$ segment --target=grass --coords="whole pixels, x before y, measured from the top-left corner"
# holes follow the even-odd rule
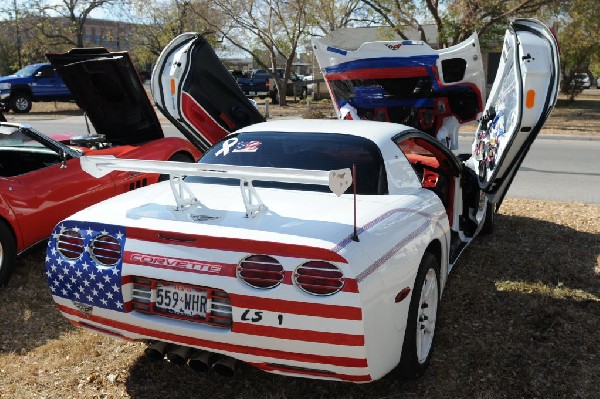
[[[284,377],[265,373],[243,365],[234,378],[228,379],[211,373],[201,374],[164,362],[153,363],[143,356],[144,344],[126,342],[77,329],[60,316],[51,299],[43,271],[43,248],[37,248],[20,259],[13,279],[0,293],[0,398],[203,398],[496,398],[600,398],[598,379],[600,369],[600,206],[507,198],[501,209],[494,234],[478,238],[461,258],[452,273],[442,301],[433,360],[426,374],[417,381],[399,380],[394,372],[374,383],[359,385]]]

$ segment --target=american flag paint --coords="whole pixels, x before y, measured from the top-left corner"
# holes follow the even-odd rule
[[[46,273],[50,290],[54,296],[71,299],[83,309],[89,306],[98,307],[118,311],[124,311],[124,301],[121,289],[121,277],[122,261],[118,261],[114,266],[101,266],[92,257],[90,251],[92,239],[104,235],[111,235],[124,249],[125,239],[123,227],[94,223],[84,223],[65,221],[56,226],[49,239],[46,255]],[[57,248],[58,241],[61,234],[70,230],[79,233],[83,239],[83,252],[78,259],[69,260],[60,254]]]

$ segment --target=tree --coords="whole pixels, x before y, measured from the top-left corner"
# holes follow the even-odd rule
[[[211,15],[204,12],[196,12],[198,16],[206,22],[216,31],[237,48],[252,56],[256,63],[265,69],[270,70],[275,80],[279,96],[279,105],[283,106],[287,105],[286,94],[286,83],[289,79],[292,65],[301,39],[307,32],[308,22],[308,0],[250,0],[246,1],[232,0],[216,0],[212,2],[218,13],[222,14],[228,22],[220,26],[211,22]],[[282,79],[276,72],[280,58],[284,60],[285,73]],[[267,60],[263,56],[263,49],[267,52]]]
[[[355,23],[358,24],[368,24],[373,22],[373,19],[362,0],[315,0],[307,2],[310,24],[314,29],[316,33],[325,35],[337,29],[348,27]]]
[[[440,47],[444,47],[459,43],[476,31],[482,36],[499,24],[505,25],[509,18],[517,16],[521,17],[534,15],[543,7],[557,2],[557,0],[457,0],[450,2],[446,2],[438,0],[362,0],[380,16],[383,22],[391,26],[400,37],[407,38],[403,31],[410,26],[420,32],[421,40],[426,40],[423,24],[427,22],[436,24]]]
[[[37,18],[37,28],[44,37],[51,39],[51,43],[58,44],[67,44],[78,47],[85,47],[84,41],[85,23],[92,11],[114,3],[114,0],[62,0],[58,1],[42,0],[30,0],[27,4],[28,10],[40,10],[38,11],[30,11],[30,16]],[[56,16],[65,18],[65,23],[61,23],[57,21]]]
[[[208,0],[191,1],[187,0],[172,0],[168,2],[160,0],[131,0],[130,8],[124,7],[128,20],[135,24],[130,40],[132,51],[137,62],[141,64],[153,64],[165,46],[178,35],[185,32],[206,32],[209,25],[196,15],[208,6]],[[212,18],[213,24],[218,25],[218,18]]]
[[[574,77],[576,72],[584,72],[592,76],[592,68],[597,68],[600,63],[600,41],[597,36],[600,29],[600,10],[596,0],[573,0],[567,4],[565,9],[559,10],[558,19],[558,38],[561,48],[561,72],[562,78],[561,91],[569,96],[569,100],[573,101],[582,90],[581,86]]]

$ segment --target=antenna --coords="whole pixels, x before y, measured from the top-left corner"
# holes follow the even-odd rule
[[[358,237],[357,230],[357,225],[356,218],[357,220],[356,191],[356,164],[352,164],[352,180],[353,188],[354,210],[354,230],[352,239],[356,242],[360,241]]]

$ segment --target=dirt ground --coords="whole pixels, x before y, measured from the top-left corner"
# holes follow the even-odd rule
[[[199,374],[184,366],[176,366],[165,361],[153,363],[143,355],[145,344],[126,342],[77,329],[60,316],[51,299],[43,270],[44,248],[38,248],[21,258],[10,284],[0,291],[0,398],[233,398],[486,398],[600,398],[600,245],[600,205],[590,205],[509,199],[503,204],[494,234],[478,238],[460,259],[452,273],[442,301],[433,360],[425,375],[417,381],[400,380],[394,371],[375,383],[360,385],[275,376],[242,364],[233,378],[225,378],[213,373]]]
[[[400,380],[394,371],[375,383],[360,385],[284,377],[265,373],[245,365],[240,366],[235,377],[228,379],[212,373],[200,374],[165,361],[151,362],[143,354],[145,344],[120,341],[75,328],[62,317],[52,303],[43,269],[44,245],[34,248],[19,259],[14,276],[7,287],[0,289],[0,399],[58,398],[266,398],[271,399],[314,398],[575,398],[596,399],[600,395],[600,205],[550,202],[508,198],[501,208],[495,233],[477,239],[462,256],[451,275],[442,302],[432,363],[424,376],[416,381]],[[573,106],[559,103],[542,134],[600,135],[600,97],[579,98]],[[331,116],[331,103],[314,103],[309,116],[306,104],[296,103],[287,108],[271,107],[271,117],[314,116]],[[30,118],[80,114],[73,104],[35,104]]]

